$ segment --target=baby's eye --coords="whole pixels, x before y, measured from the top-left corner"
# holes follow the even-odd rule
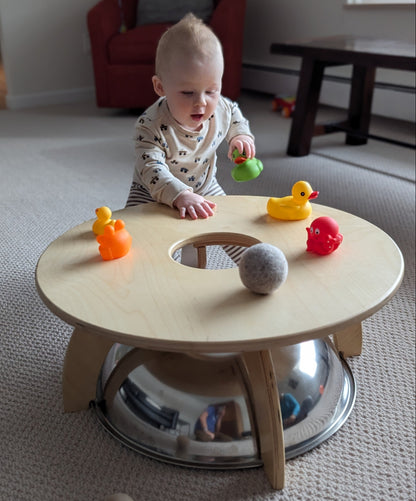
[[[182,91],[181,93],[186,96],[192,96],[193,94],[193,92],[191,91]]]

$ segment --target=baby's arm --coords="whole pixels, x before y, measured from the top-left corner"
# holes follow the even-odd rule
[[[241,155],[244,151],[247,158],[253,158],[255,155],[255,146],[254,137],[251,133],[248,120],[243,115],[237,103],[229,100],[225,98],[225,103],[229,105],[231,114],[230,116],[229,129],[227,133],[226,138],[229,144],[228,157],[232,160],[232,156],[234,149],[238,150]]]
[[[173,205],[178,209],[181,219],[185,218],[187,213],[192,219],[205,218],[214,215],[213,209],[215,209],[216,205],[215,203],[205,199],[202,196],[192,192],[192,191],[187,190],[180,193],[178,197],[174,200]]]

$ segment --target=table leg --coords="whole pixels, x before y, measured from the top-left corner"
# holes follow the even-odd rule
[[[367,135],[369,130],[373,92],[375,79],[376,67],[370,67],[354,65],[351,86],[349,107],[348,120],[349,129],[350,128],[361,136],[357,136],[347,133],[346,138],[346,144],[353,145],[361,145],[367,143]]]
[[[114,341],[108,339],[95,334],[84,328],[76,327],[69,342],[66,353],[63,370],[63,394],[64,408],[65,412],[72,412],[87,409],[91,400],[95,399],[96,395],[96,387],[99,374],[104,361]]]
[[[304,57],[302,63],[300,75],[296,99],[296,104],[294,112],[287,151],[287,154],[293,156],[304,156],[309,155],[312,137],[314,133],[315,120],[318,108],[319,99],[325,64],[310,58]]]
[[[334,343],[337,351],[343,355],[343,357],[356,356],[360,355],[362,351],[362,327],[361,323],[358,323],[340,331],[334,333]]]
[[[246,372],[245,379],[249,387],[248,392],[254,406],[254,410],[260,441],[260,450],[266,474],[273,488],[282,490],[284,486],[285,464],[285,451],[280,402],[272,356],[270,350],[265,350],[258,352],[250,352],[242,354],[242,368]]]

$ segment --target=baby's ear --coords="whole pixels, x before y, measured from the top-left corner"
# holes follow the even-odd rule
[[[156,94],[161,97],[165,96],[165,93],[161,79],[156,75],[155,74],[152,78],[153,87]]]

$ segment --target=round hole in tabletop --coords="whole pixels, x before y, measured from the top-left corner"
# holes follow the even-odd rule
[[[196,267],[210,269],[225,269],[238,266],[236,262],[244,250],[249,247],[262,242],[258,239],[245,234],[229,232],[215,232],[196,235],[185,240],[176,243],[171,247],[170,252],[171,258],[185,266]]]

